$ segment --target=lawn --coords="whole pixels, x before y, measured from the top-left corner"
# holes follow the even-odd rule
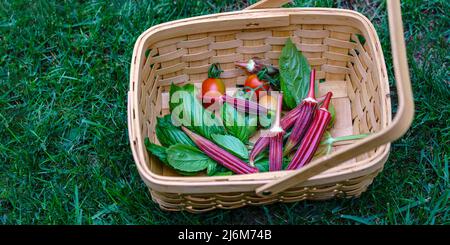
[[[233,211],[219,210],[200,215],[195,215],[183,212],[173,213],[161,211],[151,198],[135,167],[128,142],[126,102],[131,55],[134,43],[139,34],[155,24],[182,18],[241,9],[247,5],[246,1],[227,0],[183,1],[166,0],[152,1],[50,1],[0,0],[0,224],[450,224],[449,137],[450,113],[449,54],[450,2],[445,0],[421,1],[403,1],[403,15],[410,70],[416,105],[415,119],[411,128],[405,136],[393,144],[390,156],[383,171],[365,193],[358,199],[340,199],[318,202],[305,202],[241,208]],[[390,78],[390,85],[394,85],[385,1],[341,1],[323,0],[319,1],[295,1],[294,6],[323,6],[355,9],[369,18],[374,24],[381,39]],[[395,86],[390,87],[395,101]]]

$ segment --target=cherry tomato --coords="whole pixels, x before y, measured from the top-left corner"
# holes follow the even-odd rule
[[[249,88],[253,89],[256,93],[256,94],[259,98],[259,93],[262,91],[268,91],[270,87],[269,85],[270,84],[265,81],[260,80],[256,74],[251,74],[253,75],[248,76],[244,84],[245,90],[247,92],[251,90],[247,88]]]
[[[225,85],[221,79],[215,78],[209,78],[202,82],[202,97],[207,97],[203,100],[209,102],[203,102],[204,107],[208,107],[214,103],[216,98],[217,100],[221,95],[225,94]]]

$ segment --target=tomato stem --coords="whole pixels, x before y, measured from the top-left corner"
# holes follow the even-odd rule
[[[221,66],[217,63],[213,63],[208,70],[208,78],[220,78],[220,74],[224,71],[219,67]]]
[[[266,67],[265,67],[261,69],[257,74],[258,79],[261,80],[265,80],[265,75],[266,77],[267,71],[268,71]]]

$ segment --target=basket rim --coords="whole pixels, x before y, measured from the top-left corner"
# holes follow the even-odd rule
[[[141,177],[147,185],[156,190],[172,192],[176,189],[181,192],[206,192],[202,189],[196,189],[195,187],[214,187],[237,185],[246,185],[248,190],[288,174],[291,171],[283,171],[243,175],[223,176],[180,177],[170,176],[164,176],[151,171],[145,161],[142,150],[137,152],[134,147],[142,148],[143,141],[139,126],[139,113],[132,115],[132,105],[138,105],[138,89],[135,89],[135,77],[139,77],[140,61],[136,58],[142,56],[144,43],[153,35],[159,32],[173,28],[180,27],[173,25],[193,24],[213,19],[220,21],[225,21],[232,17],[244,14],[253,13],[259,16],[263,13],[270,12],[270,14],[276,13],[281,15],[302,14],[326,15],[328,16],[337,15],[347,17],[360,23],[368,34],[372,34],[368,43],[373,46],[375,55],[378,59],[374,59],[376,69],[381,76],[380,78],[383,91],[387,94],[389,93],[389,85],[387,81],[387,75],[383,52],[379,40],[378,36],[373,25],[368,18],[356,11],[343,9],[327,8],[275,8],[271,9],[242,10],[224,13],[206,15],[177,20],[159,24],[149,28],[140,35],[136,41],[133,52],[130,74],[130,90],[128,94],[128,125],[130,141],[134,160]],[[353,167],[348,170],[314,176],[301,185],[303,186],[341,181],[353,177],[361,176],[380,169],[388,157],[390,148],[390,143],[379,147],[381,148],[377,153],[362,161],[358,161],[357,167]],[[392,122],[390,98],[383,100],[386,121],[383,125],[387,126]],[[138,129],[138,133],[133,132],[133,128]]]

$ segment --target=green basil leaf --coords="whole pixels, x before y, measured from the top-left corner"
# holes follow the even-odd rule
[[[233,175],[233,172],[231,171],[227,171],[225,172],[216,172],[211,176],[228,176]]]
[[[207,172],[208,176],[226,176],[233,175],[233,172],[221,165],[217,164],[216,163],[215,167],[211,166],[211,169],[212,167],[214,171]]]
[[[246,144],[248,143],[250,137],[257,131],[258,123],[258,116],[249,114],[242,113],[238,111],[232,106],[225,103],[221,109],[221,114],[223,122],[227,132],[228,133],[234,136]],[[247,99],[251,99],[251,93],[247,93],[242,90],[238,90],[234,95],[236,98]]]
[[[205,109],[197,98],[198,91],[195,88],[193,84],[188,84],[184,86],[178,86],[171,83],[169,105],[172,117],[172,122],[177,123],[175,126],[183,125],[184,126],[209,139],[211,139],[211,134],[224,134],[225,132],[222,121],[210,111]]]
[[[258,162],[260,160],[264,158],[268,158],[269,154],[269,147],[265,147],[267,148],[265,149],[259,154],[255,157],[254,162]]]
[[[217,168],[218,164],[214,162],[212,162],[208,164],[207,169],[207,175],[210,176],[214,175],[217,172]]]
[[[246,115],[242,113],[237,111],[234,107],[226,103],[221,106],[221,114],[224,126],[227,132],[228,133],[234,136],[243,142],[248,143],[250,137],[256,132],[257,128],[257,122],[258,118],[257,115]]]
[[[177,144],[170,146],[167,150],[167,160],[169,165],[175,169],[186,172],[196,172],[201,171],[207,169],[210,164],[216,164],[215,161],[210,158],[197,148],[189,145]]]
[[[257,167],[258,168],[260,172],[268,172],[269,170],[269,159],[267,158],[263,158],[258,160],[255,162],[255,167]]]
[[[283,161],[282,168],[284,171],[288,166],[291,161],[291,159],[286,157],[283,157]]]
[[[157,117],[157,123],[155,128],[155,132],[158,139],[161,144],[162,145],[168,147],[175,144],[180,143],[182,144],[195,146],[195,145],[191,139],[182,131],[180,127],[178,127],[174,126],[172,122],[171,115],[167,115],[163,117]]]
[[[167,156],[167,148],[162,146],[160,146],[150,142],[147,136],[144,141],[144,143],[148,151],[153,155],[159,158],[160,161],[164,164],[170,167],[180,174],[183,175],[185,175],[192,176],[197,174],[197,172],[188,172],[182,171],[175,169],[168,163]]]
[[[283,97],[285,104],[288,108],[294,108],[298,104],[306,97],[309,89],[309,84],[310,74],[311,70],[307,60],[297,48],[290,38],[286,42],[286,43],[282,50],[279,60],[280,80],[280,86],[282,90],[284,96]]]
[[[193,84],[187,84],[184,86],[178,86],[172,83],[170,87],[169,94],[170,98],[171,96],[172,98],[176,91],[177,92],[185,92],[189,94],[193,94],[195,90],[195,88]],[[169,99],[169,108],[171,112],[173,111],[175,107],[179,106],[183,101],[183,95],[185,94],[180,94],[181,101],[180,101],[176,99],[172,100],[173,99]]]
[[[269,158],[264,158],[257,160],[255,163],[255,167],[257,167],[258,168],[260,172],[268,172],[269,170]],[[282,169],[286,169],[290,162],[290,159],[285,157],[284,156],[283,161]]]
[[[212,137],[213,141],[234,155],[243,159],[248,159],[249,156],[247,147],[239,139],[235,137],[230,135],[226,135],[212,134]]]
[[[153,143],[152,144],[147,136],[144,140],[144,144],[145,144],[147,150],[153,155],[161,160],[161,162],[166,163],[168,163],[167,159],[166,148],[162,146],[157,145]]]

